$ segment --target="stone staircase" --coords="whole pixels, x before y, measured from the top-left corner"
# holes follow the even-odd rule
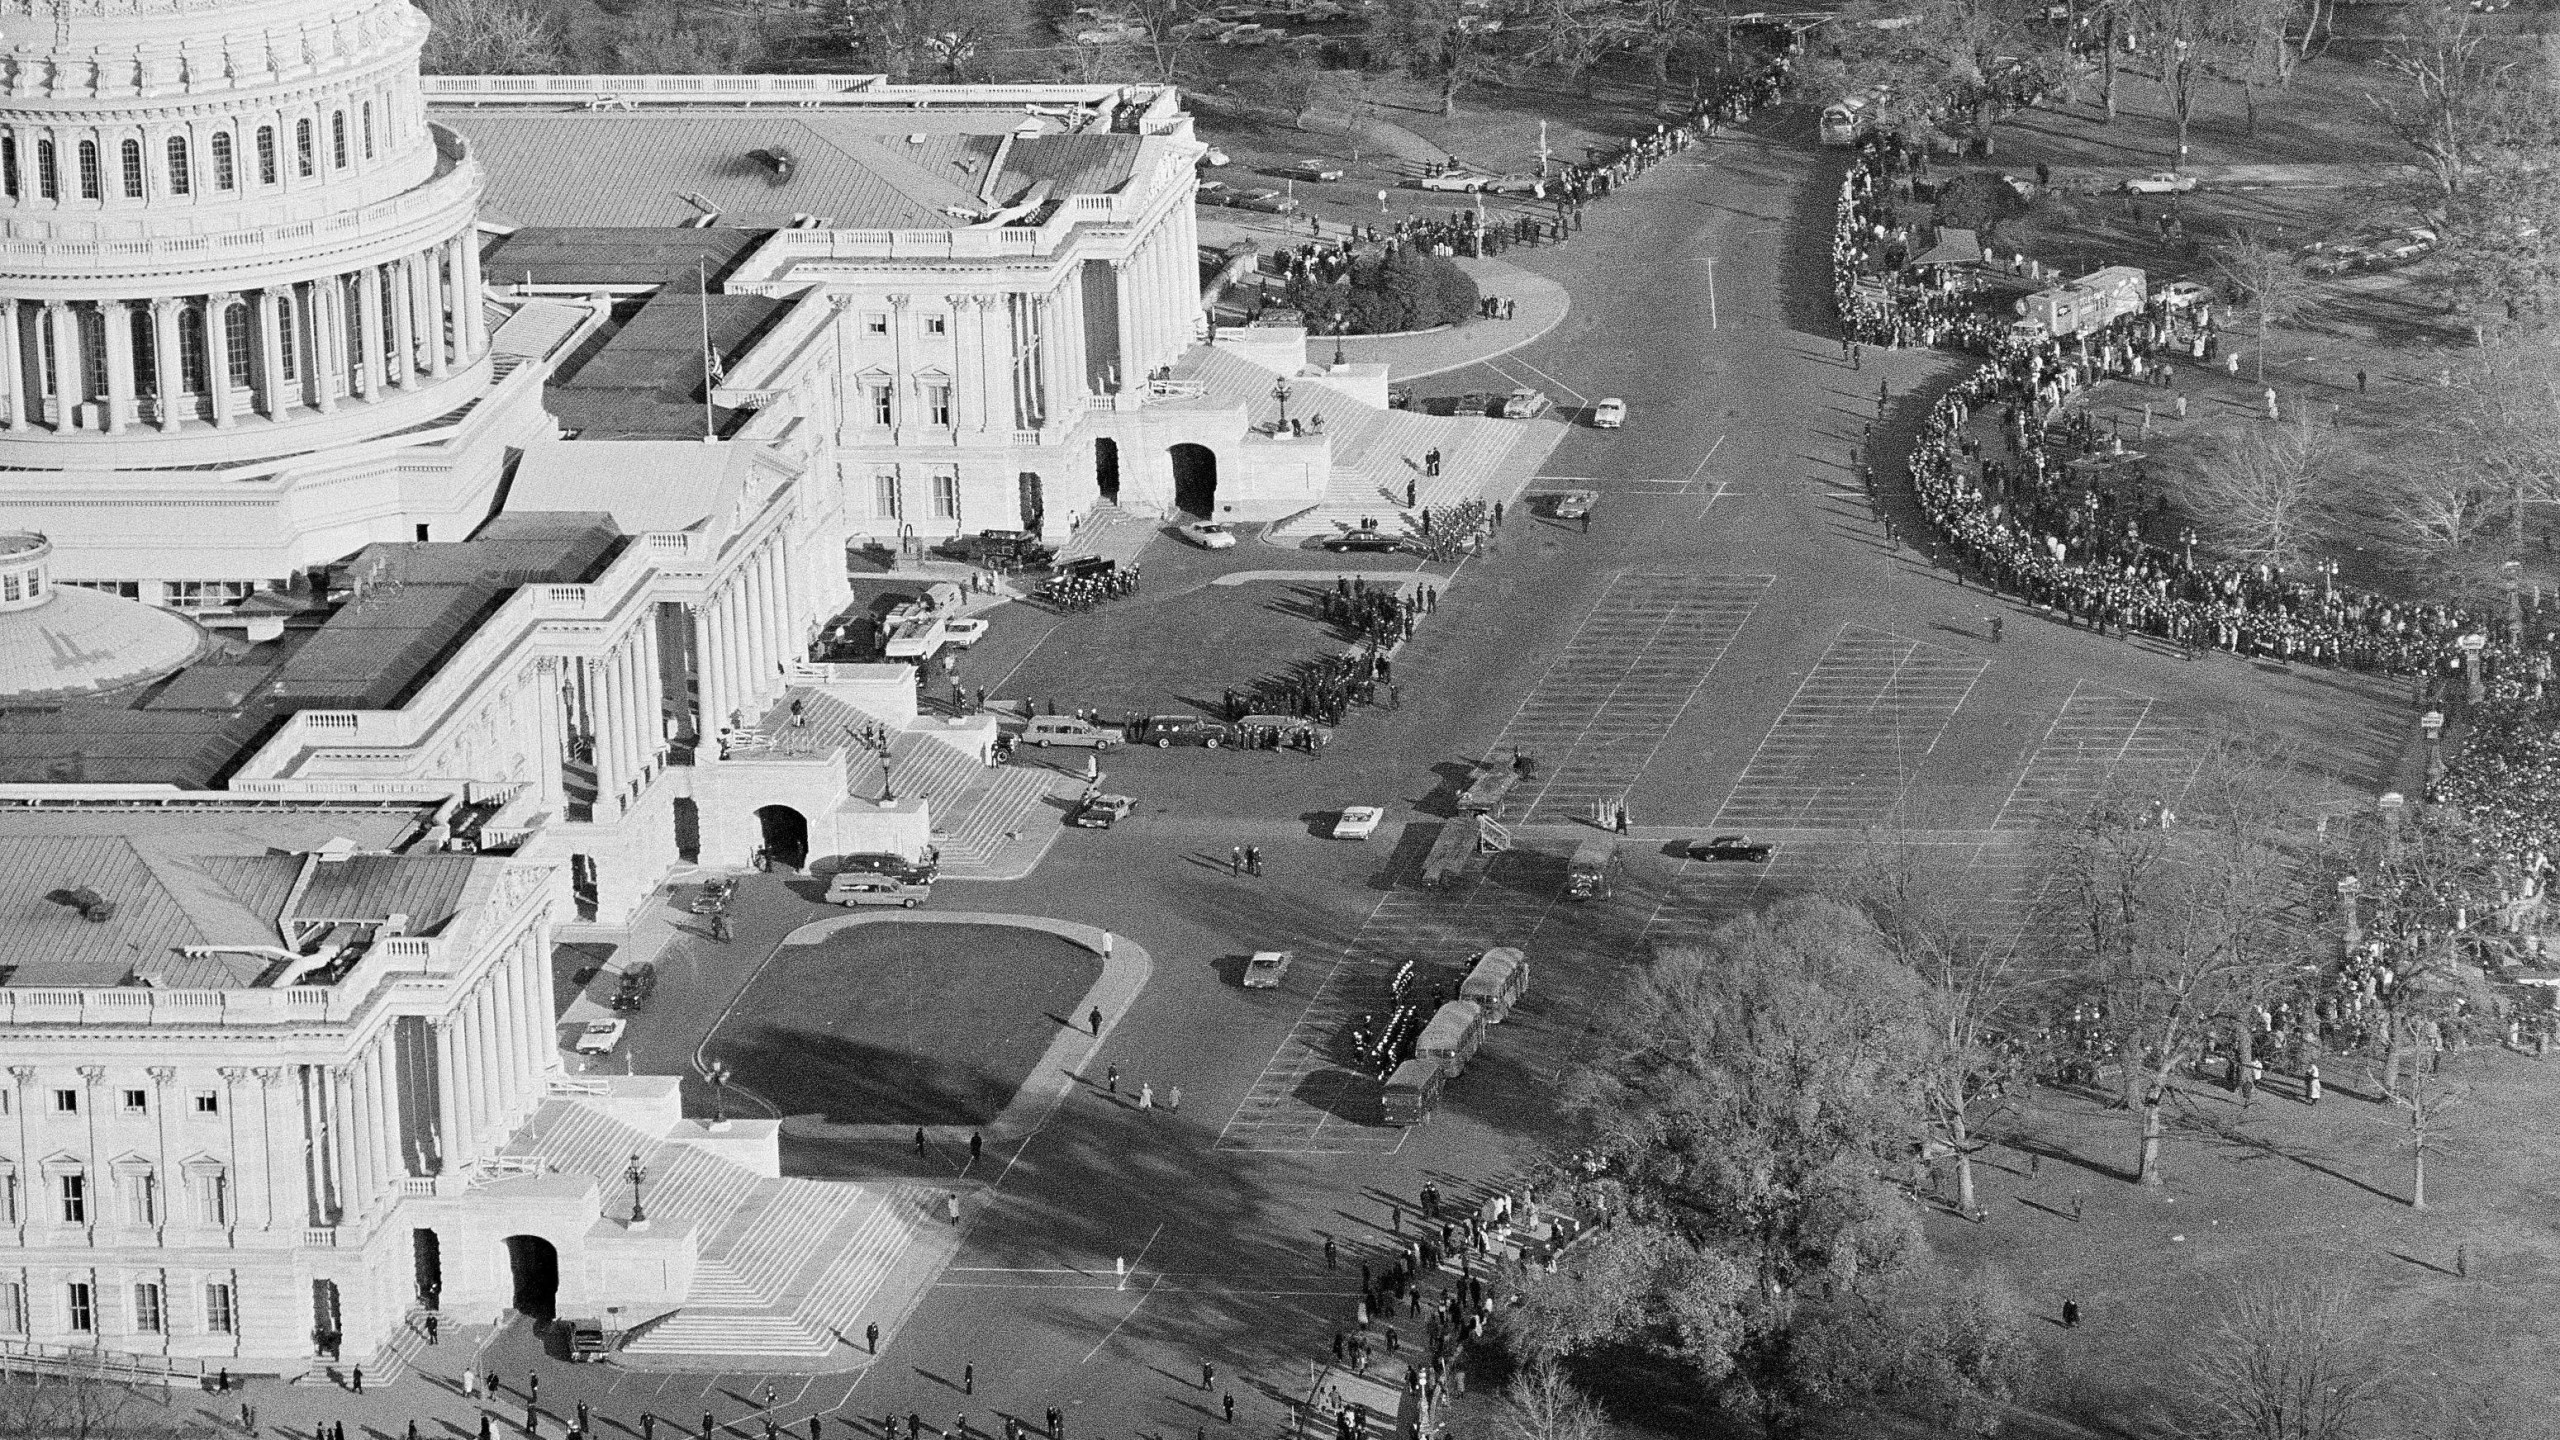
[[[1336,442],[1326,500],[1273,526],[1269,538],[1283,542],[1358,527],[1365,518],[1389,528],[1412,528],[1419,520],[1403,504],[1407,480],[1414,482],[1416,508],[1441,509],[1465,499],[1511,501],[1565,436],[1566,426],[1551,420],[1517,421],[1431,416],[1391,410],[1349,444]],[[1442,452],[1442,474],[1424,477],[1416,467],[1433,447]]]
[[[619,1178],[635,1152],[650,1175],[645,1201],[653,1221],[690,1221],[700,1244],[693,1282],[680,1308],[638,1328],[623,1348],[634,1356],[824,1357],[863,1324],[864,1310],[927,1215],[934,1191],[915,1185],[872,1186],[759,1176],[697,1147],[661,1141],[573,1098],[555,1098],[542,1106],[507,1153],[538,1156],[558,1171],[595,1177],[608,1199],[608,1211],[626,1206]]]
[[[1005,765],[984,771],[978,783],[951,810],[937,809],[937,816],[957,816],[935,830],[944,875],[961,876],[986,867],[1012,834],[1021,829],[1026,816],[1032,816],[1048,796],[1064,789],[1080,788],[1078,782],[1040,765]]]
[[[1063,561],[1092,556],[1107,558],[1124,567],[1137,562],[1145,548],[1159,535],[1161,522],[1127,511],[1114,504],[1104,504],[1092,511],[1058,550],[1056,560]]]

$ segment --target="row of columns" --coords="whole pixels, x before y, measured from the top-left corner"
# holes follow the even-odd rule
[[[788,663],[803,658],[793,641],[796,613],[793,578],[785,550],[777,538],[769,539],[738,567],[693,614],[702,728],[709,734],[757,719],[760,698],[778,681]]]
[[[322,279],[212,295],[85,301],[0,299],[0,428],[82,429],[77,410],[98,401],[97,427],[112,435],[148,419],[167,432],[204,417],[227,429],[245,409],[274,419],[297,407],[332,413],[342,397],[369,400],[414,388],[474,359],[487,348],[475,231],[467,231],[426,250]],[[150,414],[146,418],[135,332],[138,315],[150,326]],[[234,327],[246,329],[246,383],[235,377],[230,359]],[[82,323],[84,311],[98,316],[94,329]]]
[[[470,990],[434,1021],[441,1115],[442,1174],[460,1174],[504,1143],[514,1124],[541,1098],[537,1092],[549,1068],[547,1052],[553,1043],[548,981],[536,973],[536,948],[529,934],[512,943],[501,960],[482,973]]]
[[[642,622],[632,627],[603,656],[582,661],[590,713],[599,812],[611,803],[616,814],[623,813],[646,786],[662,758],[664,733],[659,675],[660,660],[653,605],[644,610]]]

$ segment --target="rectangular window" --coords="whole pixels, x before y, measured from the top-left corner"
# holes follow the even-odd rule
[[[126,1088],[121,1091],[122,1111],[127,1114],[148,1114],[149,1096],[147,1089],[135,1088]]]
[[[67,1286],[67,1329],[76,1332],[91,1332],[96,1328],[92,1286],[86,1282],[73,1282]]]
[[[75,1088],[59,1088],[53,1091],[53,1110],[59,1114],[75,1114],[79,1112],[80,1092]]]
[[[952,409],[952,387],[938,384],[926,386],[926,399],[932,427],[948,428],[953,424]]]
[[[86,1178],[84,1174],[74,1173],[59,1176],[62,1221],[66,1224],[86,1224]]]
[[[64,585],[98,591],[128,599],[140,599],[140,581],[92,580],[65,580],[57,583]],[[7,1112],[7,1092],[0,1090],[0,1115]]]
[[[248,598],[255,593],[254,581],[169,581],[164,584],[164,604],[170,608],[218,608],[230,606]]]
[[[947,334],[947,316],[937,314],[924,317],[924,334],[938,336]]]
[[[15,572],[0,577],[0,601],[15,602],[22,598],[20,579]]]
[[[901,519],[902,502],[899,476],[894,470],[875,473],[875,518]]]
[[[191,1112],[202,1117],[220,1114],[220,1094],[218,1090],[203,1089],[193,1091],[191,1095]]]
[[[872,425],[888,427],[894,423],[894,410],[891,386],[883,384],[876,384],[866,387],[869,393]]]
[[[863,318],[864,327],[867,334],[878,336],[886,336],[889,332],[889,316],[881,312],[867,312]]]
[[[315,143],[313,123],[308,117],[296,121],[296,145],[298,174],[306,179],[315,174]]]
[[[361,106],[361,127],[364,158],[369,160],[375,158],[374,113],[372,102],[368,101]]]
[[[165,1319],[162,1306],[162,1292],[159,1283],[142,1282],[134,1285],[134,1330],[139,1333],[158,1334],[164,1329]]]
[[[17,1281],[0,1281],[0,1334],[25,1335],[28,1330],[24,1291]]]
[[[227,1202],[227,1176],[220,1171],[196,1175],[193,1181],[193,1200],[197,1221],[210,1225],[223,1225],[228,1223]]]
[[[346,117],[344,112],[334,112],[332,119],[332,148],[333,168],[345,169],[350,160]]]
[[[934,512],[936,519],[956,521],[960,515],[960,502],[959,483],[956,472],[946,470],[936,472],[933,478]]]
[[[209,1333],[229,1335],[237,1333],[237,1316],[232,1285],[224,1282],[209,1282],[205,1288],[205,1314],[206,1328]]]
[[[13,137],[0,137],[0,191],[5,191],[7,198],[18,198],[20,194],[19,162],[17,142]]]

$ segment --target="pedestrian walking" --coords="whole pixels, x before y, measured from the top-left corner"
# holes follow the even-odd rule
[[[969,1149],[972,1161],[976,1161],[982,1156],[983,1146],[982,1134],[973,1130],[969,1142]]]
[[[355,1365],[351,1371],[351,1387],[353,1393],[360,1395],[364,1392],[364,1371],[362,1365]]]
[[[964,1363],[963,1376],[963,1389],[965,1395],[974,1395],[974,1363]]]
[[[865,1332],[867,1346],[870,1353],[876,1355],[879,1349],[880,1329],[875,1321],[866,1325]]]
[[[1401,1221],[1402,1211],[1399,1203],[1391,1200],[1388,1205],[1391,1233],[1401,1235]]]
[[[467,1399],[477,1399],[479,1395],[477,1372],[473,1367],[466,1367],[461,1376],[461,1391]]]
[[[529,1403],[538,1405],[539,1400],[540,1380],[538,1372],[529,1371],[527,1381],[526,1392]]]
[[[2318,1065],[2312,1062],[2307,1068],[2305,1078],[2306,1103],[2315,1107],[2320,1101],[2322,1094],[2322,1082]]]
[[[1089,1011],[1088,1019],[1091,1032],[1093,1036],[1098,1037],[1103,1024],[1103,1015],[1097,1005]]]
[[[438,1345],[439,1317],[436,1313],[430,1312],[424,1318],[424,1328],[428,1344],[431,1347]],[[227,1387],[227,1372],[226,1377],[225,1389]]]
[[[257,1430],[254,1406],[244,1400],[239,1404],[239,1423],[244,1432],[252,1436],[256,1435]]]
[[[927,1153],[928,1145],[926,1132],[923,1127],[918,1127],[914,1133],[914,1144],[919,1155]]]
[[[1148,1111],[1154,1109],[1154,1098],[1151,1082],[1142,1082],[1137,1102],[1137,1108],[1143,1111]]]
[[[1215,1387],[1216,1372],[1214,1364],[1204,1360],[1201,1365],[1201,1388],[1206,1391]]]
[[[1589,509],[1585,509],[1580,518],[1580,533],[1587,535],[1591,530],[1592,517]]]
[[[2363,369],[2359,368],[2355,373],[2357,388],[2359,395],[2367,393],[2367,383],[2368,379],[2367,372]]]
[[[944,1199],[946,1215],[950,1223],[957,1225],[961,1218],[961,1203],[957,1192],[946,1192]]]
[[[2080,1321],[2080,1308],[2076,1300],[2066,1299],[2062,1308],[2062,1318],[2065,1329],[2076,1329]]]
[[[726,911],[715,911],[711,917],[710,933],[715,942],[726,943],[732,940],[733,933]]]
[[[1258,846],[1249,846],[1246,850],[1246,857],[1248,873],[1259,878],[1264,873],[1261,852]]]
[[[1990,619],[1990,633],[1992,642],[1996,644],[2001,643],[2003,628],[2003,617],[1994,614]]]
[[[2082,1218],[2084,1197],[2075,1194],[2072,1200],[2072,1217],[2077,1224]]]
[[[1232,1393],[1228,1393],[1223,1396],[1222,1405],[1225,1423],[1231,1424],[1235,1421],[1235,1398]]]
[[[1062,1412],[1053,1406],[1047,1409],[1045,1417],[1047,1433],[1051,1440],[1063,1440],[1063,1419]]]
[[[640,1418],[641,1432],[641,1440],[654,1440],[655,1417],[653,1412],[644,1411]]]
[[[589,1428],[590,1413],[587,1401],[581,1400],[576,1404],[576,1422],[578,1431],[582,1434],[586,1433]]]
[[[1182,1097],[1182,1092],[1179,1084],[1169,1088],[1164,1107],[1168,1112],[1178,1112]]]
[[[1243,848],[1239,846],[1231,847],[1231,877],[1240,877],[1243,869]]]
[[[1417,503],[1417,483],[1413,477],[1408,476],[1405,505],[1408,510],[1415,507]]]
[[[2262,396],[2266,420],[2275,421],[2281,418],[2277,394],[2273,387],[2269,386],[2264,389]]]
[[[1622,837],[1627,836],[1630,831],[1630,820],[1628,811],[1624,803],[1620,802],[1616,807],[1615,820],[1615,832]]]
[[[1115,1063],[1107,1066],[1106,1073],[1106,1082],[1108,1093],[1116,1098],[1120,1074],[1119,1068]]]
[[[1328,1272],[1338,1269],[1338,1249],[1336,1240],[1329,1235],[1324,1238],[1323,1253]]]

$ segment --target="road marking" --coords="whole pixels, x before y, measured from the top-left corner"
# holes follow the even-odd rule
[[[1728,437],[1720,433],[1718,438],[1711,446],[1685,483],[1694,484]]]
[[[1556,377],[1531,363],[1514,355],[1508,357],[1515,363],[1546,380],[1549,384],[1571,396],[1581,405],[1589,406],[1589,398]],[[1497,360],[1489,359],[1486,363],[1499,372],[1507,375]],[[1514,376],[1510,376],[1514,382],[1524,388],[1537,388]]]
[[[1120,1330],[1137,1312],[1155,1292],[1156,1285],[1150,1285],[1149,1289],[1140,1295],[1125,1314],[1116,1321],[1080,1363],[1088,1363],[1117,1336]],[[1163,1278],[1159,1275],[1158,1282]]]
[[[1892,633],[1852,624],[1843,625],[1753,753],[1713,823],[1720,828],[1828,828],[1878,823],[1890,814],[1907,788],[1916,762],[1931,753],[1984,671],[1989,661]]]

